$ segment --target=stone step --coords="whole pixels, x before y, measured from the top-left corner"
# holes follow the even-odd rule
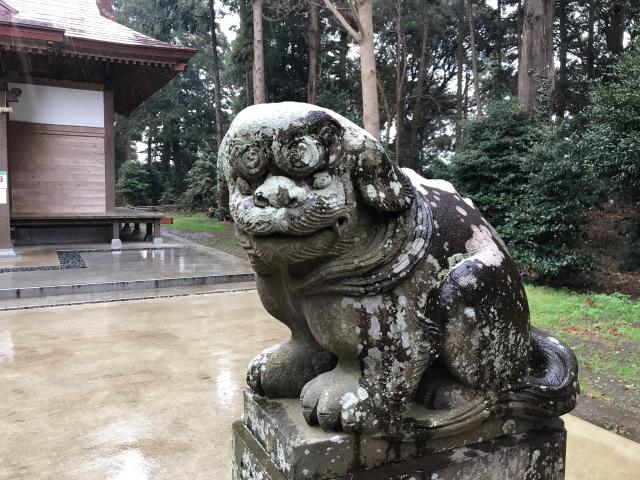
[[[0,300],[0,311],[22,310],[53,307],[130,301],[210,294],[252,290],[256,288],[255,282],[235,282],[225,284],[203,285],[169,288],[135,290],[123,291],[101,292],[89,294],[81,294],[61,295],[32,298],[25,298],[10,300]]]
[[[91,294],[105,292],[116,292],[142,290],[155,290],[167,288],[172,288],[209,285],[228,284],[242,282],[253,282],[256,276],[252,273],[237,273],[235,274],[225,274],[154,279],[132,280],[108,282],[82,283],[28,287],[21,287],[0,289],[0,301],[49,297],[63,295]]]

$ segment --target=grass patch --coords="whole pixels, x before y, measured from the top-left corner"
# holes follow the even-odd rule
[[[636,387],[640,386],[640,302],[621,294],[577,294],[562,290],[533,286],[526,286],[531,313],[531,320],[533,325],[557,337],[574,349],[579,360],[582,376],[605,376],[617,381],[630,384]]]
[[[612,339],[623,339],[631,341],[640,342],[640,302],[621,294],[594,294],[588,295],[572,293],[562,290],[533,286],[527,286],[527,293],[531,310],[532,322],[540,328],[563,329],[569,332],[573,329],[577,332],[582,331],[586,333],[592,332],[603,338]]]
[[[209,218],[206,213],[177,213],[170,216],[174,218],[174,224],[166,226],[167,231],[171,231],[189,240],[233,255],[243,260],[247,260],[243,249],[238,243],[235,236],[232,224],[220,222],[214,218]]]
[[[184,214],[176,213],[169,216],[173,218],[173,224],[169,227],[178,230],[193,232],[221,233],[227,230],[224,225],[214,218],[209,218],[206,213],[196,213]]]

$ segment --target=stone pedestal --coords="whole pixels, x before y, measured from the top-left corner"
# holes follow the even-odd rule
[[[244,419],[233,424],[233,480],[467,480],[563,480],[566,437],[563,422],[558,419],[535,423],[516,419],[490,420],[463,435],[442,438],[399,441],[377,437],[329,433],[308,426],[304,420],[298,400],[269,400],[246,391]]]

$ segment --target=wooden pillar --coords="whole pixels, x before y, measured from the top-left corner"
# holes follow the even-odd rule
[[[3,184],[0,184],[0,202],[0,258],[5,257],[15,257],[16,255],[13,249],[11,239],[10,214],[10,191],[8,183],[9,179],[8,174],[8,122],[7,84],[5,79],[0,78],[0,171],[4,174],[2,178]]]
[[[114,220],[112,224],[113,226],[112,233],[111,248],[117,250],[123,249],[122,248],[122,242],[120,238],[120,221],[118,220]]]
[[[160,232],[160,221],[161,220],[157,219],[154,221],[153,234],[153,243],[156,244],[161,244],[163,243]]]
[[[132,237],[134,241],[139,241],[141,236],[140,223],[134,223],[134,229],[132,233]]]
[[[104,135],[105,157],[105,181],[106,211],[108,212],[115,209],[115,157],[114,102],[113,90],[107,86],[104,91]]]

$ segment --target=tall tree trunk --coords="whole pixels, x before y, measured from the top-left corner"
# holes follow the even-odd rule
[[[250,84],[250,77],[252,77],[252,73],[251,75],[248,68],[249,67],[245,68],[245,77],[244,86],[246,94],[245,99],[245,107],[251,106],[252,102]]]
[[[421,43],[421,49],[420,62],[418,72],[418,79],[413,94],[415,99],[414,103],[410,136],[408,159],[410,163],[410,167],[416,169],[418,168],[420,156],[418,146],[418,132],[423,128],[424,116],[423,98],[429,58],[429,25],[428,4],[426,1],[422,3],[422,21],[423,29]]]
[[[611,0],[611,7],[609,10],[609,23],[605,31],[607,46],[610,52],[614,55],[620,55],[624,50],[624,37],[628,12],[628,0]]]
[[[376,67],[374,45],[373,12],[373,0],[351,0],[352,12],[358,25],[358,30],[354,29],[338,10],[331,0],[324,0],[324,3],[345,29],[354,39],[358,43],[360,52],[363,113],[363,120],[365,129],[376,138],[380,138],[380,129],[379,110]]]
[[[339,46],[338,59],[338,75],[339,81],[343,84],[346,82],[347,78],[348,50],[349,52],[349,34],[345,30],[341,30],[340,33],[338,45]]]
[[[364,126],[367,131],[376,138],[380,138],[379,106],[378,102],[377,79],[377,75],[374,46],[373,11],[373,0],[358,0],[358,16],[361,27],[360,57],[361,59],[361,77],[363,101],[363,116]]]
[[[522,4],[522,0],[518,0],[517,7],[517,22],[516,31],[518,54],[518,59],[520,59],[522,54],[522,32],[524,13],[524,9]]]
[[[167,174],[170,170],[171,166],[171,144],[166,141],[162,143],[161,156],[161,165],[163,173]]]
[[[588,23],[587,46],[585,67],[587,78],[591,79],[595,78],[595,50],[594,46],[595,42],[595,18],[596,0],[589,0],[588,15]]]
[[[568,74],[567,70],[568,54],[568,39],[567,16],[567,0],[559,0],[558,6],[559,12],[559,30],[560,41],[559,50],[559,68],[558,83],[556,92],[555,107],[556,105],[555,113],[559,120],[563,120],[566,109],[566,99],[568,84]]]
[[[404,88],[406,73],[406,48],[403,24],[402,8],[403,0],[396,0],[396,53],[397,61],[396,84],[396,121],[395,156],[397,164],[400,164],[402,157],[403,159],[402,144],[404,137]]]
[[[459,148],[461,140],[462,134],[463,108],[464,69],[465,61],[464,38],[464,7],[463,0],[458,0],[458,19],[457,42],[457,82],[456,105],[456,149]]]
[[[473,6],[470,0],[465,0],[466,11],[469,24],[470,40],[471,49],[475,99],[476,101],[477,115],[482,116],[482,104],[480,87],[478,63],[478,56],[476,43],[475,30]]]
[[[463,120],[466,120],[468,118],[469,108],[469,91],[471,80],[470,76],[468,72],[466,72],[465,77],[465,81],[463,93],[463,108],[462,110]]]
[[[503,6],[503,0],[497,0],[497,34],[496,47],[497,53],[497,75],[500,81],[502,77],[503,47],[503,22],[502,18]]]
[[[124,156],[123,161],[125,162],[131,160],[132,146],[129,132],[127,131],[123,142],[124,144],[124,150],[123,154]],[[137,159],[137,154],[136,157]]]
[[[308,14],[309,70],[307,88],[307,102],[311,104],[316,104],[317,102],[320,77],[320,64],[319,60],[320,52],[320,33],[318,9],[318,5],[315,0],[308,0]]]
[[[219,147],[222,142],[224,134],[224,128],[222,118],[221,93],[221,88],[219,70],[219,61],[217,48],[218,46],[216,28],[216,20],[214,0],[209,0],[211,27],[211,41],[213,65],[212,65],[214,84],[214,101],[217,142]]]
[[[537,112],[539,105],[538,95],[541,83],[545,81],[549,83],[549,98],[553,98],[553,93],[555,89],[554,61],[553,50],[553,28],[554,0],[527,0],[523,24],[521,55],[519,61],[518,88],[518,95],[521,103],[529,112]]]
[[[384,144],[386,148],[390,148],[390,134],[393,122],[394,116],[394,112],[390,105],[383,86],[378,79],[378,90],[383,103],[383,108],[386,118],[386,124],[387,128],[385,130]]]
[[[265,88],[264,65],[263,27],[262,26],[262,0],[252,0],[253,16],[253,84],[254,104],[265,103],[266,99]]]
[[[149,131],[148,135],[147,136],[147,163],[150,168],[153,164],[153,150],[152,139]]]

